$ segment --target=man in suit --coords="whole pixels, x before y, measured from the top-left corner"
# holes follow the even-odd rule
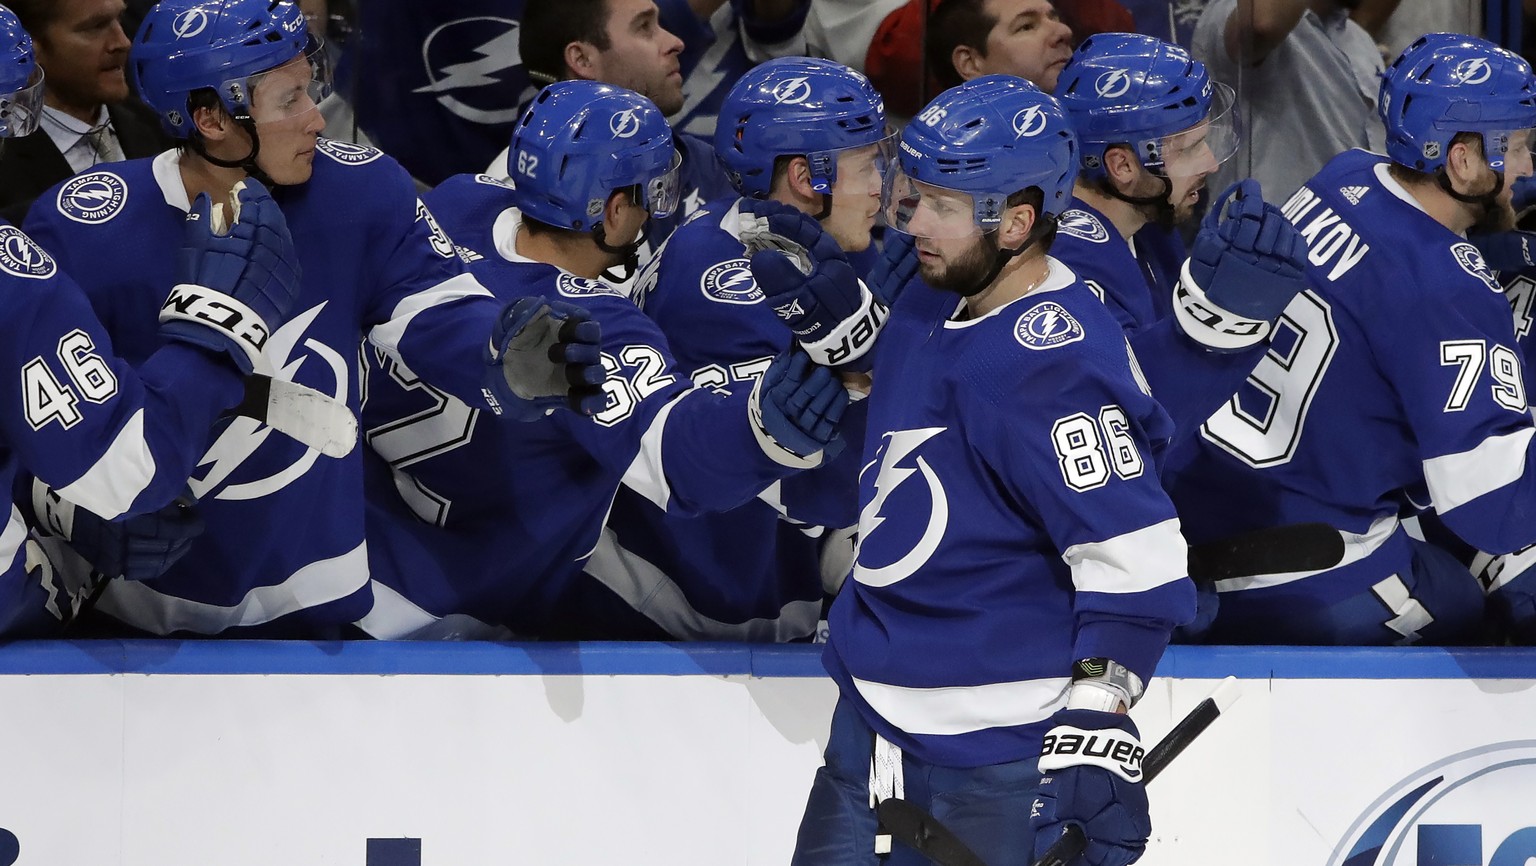
[[[26,30],[34,36],[37,59],[46,77],[43,123],[37,133],[11,141],[0,158],[0,215],[19,225],[34,199],[53,184],[98,163],[153,155],[170,145],[154,118],[130,94],[125,74],[129,43],[119,19],[125,8],[123,0],[0,0],[16,14]]]

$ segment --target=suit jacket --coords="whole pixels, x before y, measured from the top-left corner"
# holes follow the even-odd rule
[[[75,173],[44,130],[39,129],[24,137],[6,140],[0,154],[0,216],[19,226],[32,202],[50,187]],[[107,106],[107,111],[125,156],[129,159],[154,156],[174,143],[163,131],[154,115],[146,109],[127,102]]]

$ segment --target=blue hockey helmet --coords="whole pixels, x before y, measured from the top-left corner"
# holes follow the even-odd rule
[[[1044,192],[1040,219],[1053,219],[1069,206],[1078,167],[1078,143],[1066,114],[1055,99],[1020,77],[990,74],[942,92],[909,123],[900,137],[897,163],[888,174],[882,199],[887,223],[897,231],[921,237],[964,237],[997,229],[1011,194],[1035,186]]]
[[[1206,67],[1181,47],[1143,34],[1107,33],[1092,36],[1081,43],[1059,77],[1055,95],[1069,115],[1081,147],[1083,177],[1092,179],[1104,176],[1103,155],[1110,146],[1129,145],[1145,168],[1166,178],[1210,173],[1237,150],[1238,140],[1232,89],[1210,80]]]
[[[1520,56],[1483,39],[1459,34],[1437,33],[1424,35],[1403,51],[1386,71],[1380,88],[1379,111],[1387,132],[1387,154],[1394,162],[1419,171],[1433,172],[1443,167],[1454,136],[1460,132],[1478,133],[1482,137],[1484,154],[1493,170],[1502,170],[1505,158],[1512,148],[1529,149],[1529,131],[1536,126],[1536,89],[1530,65]]]
[[[213,89],[226,110],[238,120],[253,121],[253,92],[262,74],[301,58],[307,58],[312,71],[307,98],[276,106],[269,117],[254,118],[254,122],[282,119],[309,111],[330,92],[330,74],[322,44],[309,35],[303,13],[292,0],[162,0],[149,10],[133,41],[128,69],[142,98],[156,111],[169,131],[178,138],[190,138],[195,130],[189,99],[195,91]]]
[[[551,84],[539,92],[513,132],[508,160],[518,207],[526,215],[551,226],[587,232],[601,222],[606,201],[615,190],[637,186],[652,217],[668,217],[678,206],[680,157],[674,147],[672,129],[651,100],[623,88],[586,80],[567,80]]]
[[[810,57],[783,57],[767,61],[746,72],[724,97],[715,128],[715,151],[734,187],[745,196],[762,197],[768,194],[777,157],[803,155],[809,162],[813,191],[829,193],[836,180],[837,155],[840,151],[884,143],[895,137],[887,131],[883,98],[864,75],[837,62]]]
[[[20,137],[33,132],[40,121],[43,102],[43,72],[36,63],[32,40],[14,13],[4,6],[0,6],[0,137]]]

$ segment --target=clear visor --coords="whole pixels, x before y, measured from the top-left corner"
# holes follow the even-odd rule
[[[1203,176],[1212,173],[1235,154],[1239,143],[1240,131],[1234,107],[1233,91],[1224,84],[1214,83],[1210,110],[1205,121],[1185,130],[1161,138],[1140,142],[1138,155],[1145,167],[1154,174],[1172,179]]]
[[[674,149],[668,171],[647,181],[644,186],[645,205],[652,218],[662,219],[672,215],[679,205],[681,185],[680,174],[681,158],[679,153]]]
[[[254,75],[225,81],[220,90],[232,103],[245,106],[255,124],[281,123],[317,110],[319,104],[332,91],[332,75],[323,40],[311,36],[304,55],[273,69]]]
[[[874,195],[880,192],[884,178],[895,157],[895,143],[898,133],[888,128],[885,137],[873,143],[837,150],[816,152],[807,156],[811,166],[813,191],[822,193],[831,192],[838,195]]]
[[[896,231],[916,237],[934,239],[964,238],[978,236],[995,228],[1001,213],[1001,202],[995,197],[986,197],[979,201],[970,193],[936,186],[916,179],[907,174],[898,161],[892,163],[887,173],[882,191],[882,209],[886,225]]]
[[[40,122],[44,100],[43,69],[39,66],[34,69],[28,84],[18,91],[0,94],[0,138],[24,137],[34,131]]]
[[[1533,129],[1519,129],[1518,130],[1487,132],[1483,133],[1484,152],[1490,167],[1496,171],[1509,171],[1520,177],[1531,174],[1533,166],[1532,160]]]

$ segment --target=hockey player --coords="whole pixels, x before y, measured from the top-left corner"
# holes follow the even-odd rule
[[[677,206],[677,159],[670,128],[652,102],[634,92],[589,81],[563,81],[543,89],[514,132],[511,150],[515,189],[485,176],[459,176],[428,194],[428,202],[482,280],[505,301],[541,294],[583,304],[603,326],[606,406],[591,419],[566,414],[525,425],[497,425],[460,401],[431,389],[379,352],[372,352],[364,419],[371,449],[390,463],[393,484],[381,471],[369,477],[384,482],[370,491],[372,553],[395,557],[374,570],[386,588],[360,627],[377,637],[465,636],[474,622],[543,637],[611,638],[613,634],[579,610],[582,561],[593,549],[619,483],[666,514],[735,507],[783,477],[815,465],[842,444],[835,436],[848,396],[831,371],[785,351],[769,359],[757,387],[730,392],[695,385],[675,364],[663,333],[630,299],[597,277],[626,256],[648,218],[662,218]]]
[[[137,576],[145,559],[161,560],[197,523],[173,505],[203,450],[216,417],[242,398],[240,359],[226,351],[232,347],[202,320],[176,319],[160,326],[165,343],[136,370],[114,355],[112,343],[86,298],[48,252],[15,227],[0,221],[0,283],[7,299],[6,331],[0,345],[13,376],[7,411],[0,412],[0,489],[10,490],[19,468],[21,509],[11,506],[0,543],[0,636],[42,636],[73,614],[72,601],[22,522],[22,512],[90,552],[91,565],[106,573]],[[283,217],[265,191],[254,182],[237,192],[237,216],[225,235],[214,234],[209,197],[200,197],[183,229],[178,264],[160,292],[205,293],[250,313],[252,327],[266,333],[282,325],[299,289],[292,245]],[[40,119],[44,81],[29,37],[12,11],[0,6],[0,140],[34,133]],[[124,530],[130,525],[149,540],[131,545]]]
[[[753,275],[761,260],[748,258],[770,220],[798,237],[798,245],[826,258],[811,276],[803,276],[777,254],[767,253],[768,265],[780,264],[778,290],[805,280],[840,281],[860,293],[843,252],[867,249],[879,204],[881,169],[889,154],[882,99],[861,74],[829,60],[784,58],[764,62],[739,80],[727,96],[716,132],[716,151],[740,194],[712,202],[672,237],[641,272],[645,310],[667,336],[680,367],[700,385],[746,391],[791,337]],[[646,610],[623,636],[771,640],[806,639],[816,631],[826,589],[836,589],[851,564],[847,528],[856,521],[853,475],[859,456],[852,452],[833,465],[787,479],[768,494],[727,513],[688,518],[668,514],[632,491],[620,491],[598,550],[586,569],[609,593],[598,593],[589,605],[612,608],[611,620],[623,622],[626,607]],[[828,364],[852,361],[823,356]]]
[[[1182,433],[1191,432],[1233,393],[1265,352],[1262,342],[1291,298],[1304,288],[1305,244],[1276,208],[1265,205],[1252,182],[1233,190],[1235,218],[1218,224],[1223,207],[1213,207],[1188,266],[1189,279],[1180,279],[1183,261],[1159,261],[1170,250],[1168,229],[1192,218],[1207,177],[1236,150],[1231,90],[1210,80],[1204,67],[1183,49],[1148,36],[1112,32],[1085,39],[1061,73],[1056,92],[1078,135],[1083,160],[1071,208],[1063,213],[1052,253],[1097,292],[1130,336],[1155,394]],[[1246,259],[1238,262],[1235,247],[1243,247]]]
[[[463,269],[451,244],[416,198],[411,180],[394,162],[375,150],[318,139],[323,124],[315,105],[326,80],[300,10],[287,0],[165,0],[150,10],[134,41],[129,62],[140,92],[182,143],[175,151],[77,176],[55,188],[30,214],[28,225],[84,288],[119,350],[130,363],[141,363],[163,343],[155,313],[173,276],[173,241],[195,196],[254,176],[271,186],[291,229],[303,275],[294,317],[261,343],[227,332],[224,342],[252,368],[319,389],[356,410],[359,395],[356,356],[361,338],[402,359],[418,376],[481,409],[534,418],[570,399],[592,411],[600,374],[592,324],[562,326],[547,303],[506,307]],[[110,583],[97,608],[133,628],[159,634],[217,634],[245,626],[274,635],[331,636],[371,607],[363,529],[362,460],[356,449],[341,459],[325,457],[242,417],[226,427],[209,448],[190,484],[209,528],[182,560],[157,579]],[[218,310],[194,298],[159,316],[213,318]]]
[[[901,293],[878,344],[860,491],[859,551],[852,578],[832,606],[826,666],[841,690],[823,767],[816,775],[800,830],[794,864],[875,863],[876,820],[870,803],[899,791],[940,819],[988,864],[1027,864],[1075,823],[1088,837],[1084,864],[1122,866],[1141,855],[1150,829],[1135,726],[1124,712],[1138,699],[1175,626],[1193,615],[1194,599],[1177,520],[1153,464],[1171,425],[1136,373],[1121,327],[1081,280],[1048,255],[1056,217],[1068,205],[1078,162],[1076,142],[1059,104],[1019,78],[987,75],[940,94],[903,132],[885,206],[889,226],[915,237],[924,282]],[[1053,746],[1089,736],[1105,747],[1099,760]],[[917,862],[904,848],[890,863]]]
[[[1218,582],[1223,598],[1212,638],[1229,642],[1336,644],[1441,643],[1476,637],[1485,604],[1468,571],[1441,550],[1411,539],[1399,523],[1399,511],[1411,503],[1434,508],[1451,531],[1479,549],[1502,554],[1536,541],[1536,463],[1530,456],[1533,430],[1508,307],[1482,257],[1463,235],[1471,229],[1511,226],[1510,183],[1532,173],[1529,132],[1536,123],[1536,90],[1526,61],[1481,39],[1434,33],[1415,42],[1393,63],[1382,83],[1380,109],[1388,131],[1387,157],[1353,149],[1336,157],[1285,204],[1284,211],[1310,243],[1307,291],[1294,300],[1272,339],[1270,352],[1236,396],[1170,462],[1169,486],[1192,542],[1283,524],[1322,522],[1338,530],[1347,552],[1336,567],[1318,571],[1264,563],[1256,576]]]

